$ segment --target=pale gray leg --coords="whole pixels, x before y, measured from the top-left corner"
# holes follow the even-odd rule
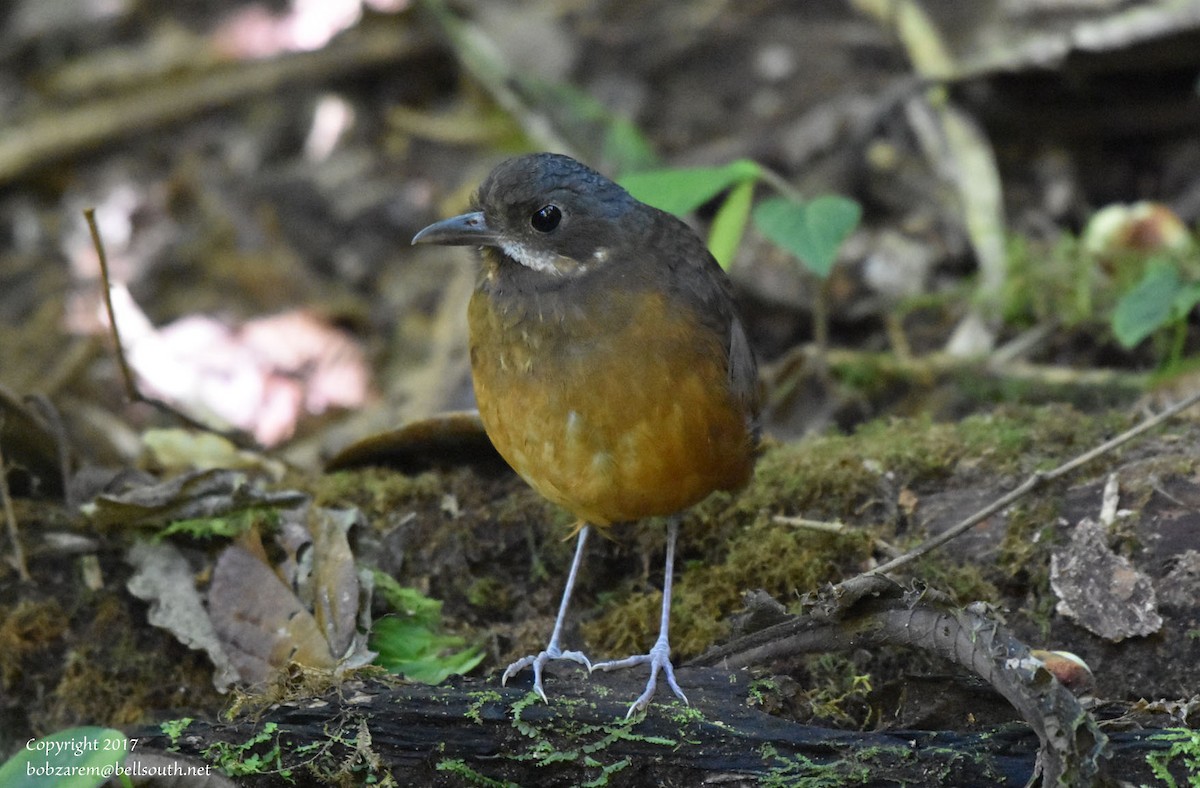
[[[502,685],[526,667],[532,666],[534,677],[533,689],[544,701],[548,702],[542,683],[542,674],[545,663],[551,660],[568,660],[577,662],[587,668],[590,674],[592,667],[589,660],[581,651],[562,651],[559,644],[560,637],[576,578],[583,554],[589,527],[585,524],[580,530],[576,548],[550,640],[545,650],[536,655],[530,655],[522,658],[509,665],[502,676]]]
[[[668,632],[673,580],[673,567],[679,527],[679,518],[671,518],[668,525],[662,607],[661,611],[660,634],[648,654],[631,656],[624,659],[595,664],[591,669],[607,671],[625,668],[648,663],[650,667],[650,676],[645,690],[632,704],[627,714],[627,718],[648,706],[656,691],[658,673],[662,672],[674,694],[687,703],[687,699],[676,681],[672,664],[669,657],[670,651]]]

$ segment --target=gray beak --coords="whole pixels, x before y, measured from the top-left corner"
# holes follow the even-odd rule
[[[412,244],[424,243],[446,245],[468,245],[493,246],[497,244],[499,239],[497,232],[488,225],[482,212],[471,212],[439,221],[424,228],[413,237]]]

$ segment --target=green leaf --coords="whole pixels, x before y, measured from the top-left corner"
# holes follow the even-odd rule
[[[636,199],[673,214],[680,215],[688,213],[716,196],[721,192],[735,185],[758,180],[761,174],[761,167],[751,160],[741,159],[720,167],[663,169],[637,172],[621,177],[618,182]]]
[[[377,570],[374,573],[376,593],[399,614],[384,617],[374,622],[368,646],[379,654],[374,661],[389,671],[402,674],[411,680],[431,684],[441,683],[450,675],[468,672],[482,661],[484,654],[477,647],[463,648],[466,640],[456,636],[440,634],[442,602],[424,596],[418,590],[402,586],[391,576]]]
[[[823,279],[827,277],[833,266],[840,246],[857,225],[861,216],[861,208],[857,202],[837,195],[824,195],[807,202],[800,202],[780,197],[763,200],[753,211],[754,222],[765,237],[794,255],[812,272]]]
[[[747,180],[739,183],[732,188],[718,210],[713,220],[708,241],[709,249],[723,269],[729,270],[743,236],[750,211],[755,181]]]
[[[275,527],[281,518],[276,510],[251,508],[233,512],[228,515],[206,518],[175,520],[161,530],[155,537],[161,540],[179,533],[199,539],[204,539],[217,537],[230,538],[235,537],[255,526],[266,527]]]
[[[68,788],[93,788],[104,783],[125,760],[128,742],[124,734],[117,730],[98,727],[78,727],[60,731],[27,744],[0,767],[0,784],[6,788],[43,788],[48,785],[61,786]]]
[[[1200,282],[1193,282],[1179,290],[1174,299],[1172,305],[1172,309],[1176,319],[1185,319],[1195,306],[1200,303]]]
[[[1159,263],[1148,268],[1141,281],[1123,296],[1117,304],[1112,316],[1112,329],[1119,342],[1126,348],[1132,348],[1158,329],[1180,317],[1178,310],[1188,299],[1183,294],[1195,290],[1195,285],[1184,288],[1176,268],[1168,263]],[[1194,300],[1186,308],[1196,305]]]
[[[402,674],[411,680],[429,684],[439,684],[451,675],[464,673],[475,667],[483,659],[484,653],[476,647],[462,649],[465,641],[461,637],[438,634],[415,620],[397,616],[388,616],[375,621],[370,640],[370,648],[378,652],[375,662],[390,671]],[[442,653],[452,649],[460,649],[452,653]]]
[[[610,162],[618,172],[638,168],[645,168],[657,163],[657,156],[652,146],[633,122],[623,118],[615,118],[606,129],[603,142],[603,156],[605,161]]]

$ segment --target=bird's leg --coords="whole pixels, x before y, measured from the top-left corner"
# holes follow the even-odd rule
[[[595,664],[592,669],[608,671],[650,663],[650,676],[645,690],[632,704],[627,714],[627,718],[648,706],[656,691],[658,673],[662,672],[674,694],[687,703],[686,697],[676,682],[673,666],[670,660],[670,649],[668,636],[675,551],[680,521],[673,516],[668,525],[660,630],[657,640],[648,654],[631,656],[624,659]]]
[[[548,702],[542,683],[542,674],[545,663],[551,660],[570,660],[579,663],[591,671],[591,663],[583,653],[578,651],[562,651],[559,645],[559,641],[573,588],[581,561],[589,529],[585,523],[580,529],[576,549],[569,572],[553,630],[547,648],[538,654],[524,657],[509,665],[502,676],[502,685],[526,667],[532,666],[534,677],[533,689],[544,701]]]

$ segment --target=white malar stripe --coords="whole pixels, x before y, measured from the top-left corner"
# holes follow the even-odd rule
[[[549,274],[560,275],[565,272],[557,262],[560,255],[547,251],[532,253],[524,246],[507,242],[501,242],[501,249],[507,256],[522,265],[533,270]]]

